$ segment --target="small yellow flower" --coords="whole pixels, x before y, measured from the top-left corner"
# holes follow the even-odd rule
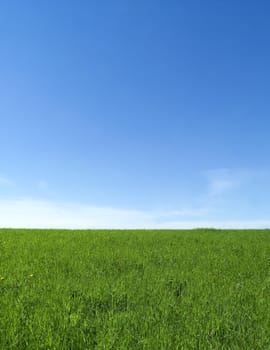
[[[30,274],[29,277],[33,277],[33,274]]]

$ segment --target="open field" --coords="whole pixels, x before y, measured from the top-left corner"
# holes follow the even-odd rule
[[[265,230],[257,231],[194,230],[190,231],[86,231],[36,230],[4,230],[0,231],[0,349],[153,349],[270,349],[270,231]]]

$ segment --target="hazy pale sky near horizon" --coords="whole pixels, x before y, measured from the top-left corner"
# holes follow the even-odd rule
[[[270,138],[270,69],[270,3],[266,1],[131,1],[66,1],[2,0],[0,7],[0,227],[144,227],[175,228],[204,226],[227,227],[270,227],[270,171],[269,160]]]

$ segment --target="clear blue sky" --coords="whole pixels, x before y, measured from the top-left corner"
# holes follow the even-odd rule
[[[203,225],[270,226],[270,170],[269,161],[270,139],[270,68],[270,5],[268,1],[148,1],[92,1],[80,0],[16,1],[4,0],[0,3],[0,207],[0,226],[13,226],[12,218],[8,221],[9,210],[14,209],[14,226],[16,213],[27,218],[25,222],[18,220],[18,226],[45,225],[74,226],[81,219],[85,226],[102,226],[102,221],[90,221],[105,211],[104,226],[130,227],[138,220],[138,227],[164,226],[175,227]],[[55,210],[63,213],[62,221],[55,221],[45,213]],[[40,206],[39,221],[32,223],[31,208]],[[106,210],[111,211],[118,221],[112,223]],[[66,223],[64,217],[68,217],[72,220]],[[72,211],[78,216],[70,218]],[[23,213],[28,204],[29,210]]]

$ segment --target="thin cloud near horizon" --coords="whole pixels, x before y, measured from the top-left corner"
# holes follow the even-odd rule
[[[189,220],[187,215],[181,218],[175,219],[175,212],[162,212],[131,210],[106,207],[97,207],[85,205],[68,203],[59,203],[51,201],[46,201],[23,198],[11,200],[0,200],[0,228],[46,228],[81,229],[191,229],[201,227],[224,228],[265,228],[270,227],[270,220],[251,220],[247,221],[235,220],[230,221],[228,220],[204,220],[198,216]],[[173,217],[169,221],[169,215]],[[178,214],[185,213],[180,211]]]
[[[252,182],[261,181],[262,178],[268,179],[270,174],[262,170],[257,172],[245,170],[220,168],[204,171],[201,176],[206,179],[204,186],[197,195],[198,200],[194,201],[191,195],[185,206],[175,207],[169,210],[164,209],[153,210],[129,209],[112,205],[97,206],[93,202],[85,205],[75,201],[65,201],[26,196],[12,197],[7,194],[0,199],[0,227],[48,228],[164,228],[175,228],[173,229],[204,227],[225,228],[262,228],[269,227],[270,223],[266,215],[252,215],[244,221],[238,201],[244,203],[241,197],[246,185],[253,187]],[[51,191],[46,180],[42,179],[37,184],[42,187],[44,193]],[[14,183],[11,179],[1,178],[6,185]],[[234,216],[230,214],[230,208],[235,205]]]

